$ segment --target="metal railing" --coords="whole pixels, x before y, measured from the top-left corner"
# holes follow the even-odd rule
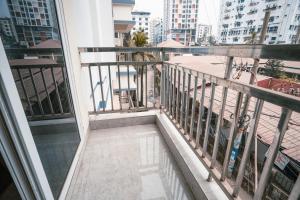
[[[221,46],[186,48],[118,48],[111,47],[103,48],[79,48],[79,53],[108,52],[131,54],[142,52],[153,52],[157,55],[155,62],[144,61],[138,62],[132,62],[88,63],[81,64],[89,69],[92,78],[91,67],[98,67],[100,83],[102,66],[108,67],[110,75],[112,66],[117,66],[117,79],[120,84],[120,66],[139,68],[143,66],[153,65],[159,76],[159,82],[153,85],[154,90],[161,92],[153,97],[160,97],[159,102],[155,101],[154,108],[159,106],[177,128],[209,172],[208,182],[213,178],[218,183],[229,198],[242,197],[240,191],[246,178],[245,174],[249,166],[252,142],[256,139],[258,126],[264,107],[265,102],[281,107],[281,112],[272,142],[269,147],[268,155],[260,170],[255,174],[259,177],[252,181],[253,199],[267,198],[266,190],[269,186],[268,183],[275,160],[279,151],[293,112],[300,112],[300,102],[299,98],[277,92],[252,85],[230,80],[234,57],[252,58],[256,60],[261,58],[268,59],[279,59],[300,61],[300,45],[238,45],[234,46]],[[170,63],[164,61],[167,53],[227,56],[227,60],[225,72],[223,78]],[[91,77],[91,88],[93,99],[93,113],[128,111],[139,111],[139,107],[147,108],[147,103],[139,104],[141,86],[139,80],[144,73],[138,71],[135,79],[138,88],[134,93],[137,98],[130,98],[136,108],[129,107],[124,109],[121,102],[122,96],[119,96],[119,108],[113,107],[113,93],[111,99],[112,103],[111,110],[97,111],[93,91],[93,82]],[[228,95],[234,91],[235,101],[229,121],[228,137],[224,139],[224,126]],[[290,194],[290,199],[297,199],[299,195],[299,176]],[[236,166],[232,157],[236,149],[242,148],[241,158]],[[238,147],[234,144],[238,137],[243,136],[244,140],[243,147]],[[132,96],[130,92],[129,73],[127,73],[127,95]],[[217,89],[221,89],[221,98],[217,100],[216,93]],[[113,92],[111,76],[109,76],[109,89]],[[249,109],[250,101],[255,101],[253,111]],[[215,113],[216,100],[220,102]],[[101,100],[105,99],[101,87]],[[153,80],[157,74],[154,73]],[[146,85],[146,96],[148,90]],[[121,88],[119,83],[119,92]],[[232,172],[232,168],[236,169]]]
[[[52,64],[50,65],[19,66],[11,66],[12,72],[14,75],[15,83],[17,87],[26,115],[29,120],[40,120],[45,119],[64,118],[73,116],[73,111],[69,90],[65,66],[60,64]]]

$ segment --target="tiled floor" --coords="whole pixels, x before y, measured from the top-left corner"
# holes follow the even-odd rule
[[[188,199],[194,199],[189,188],[188,188],[182,175],[168,150],[166,145],[156,125],[141,125],[136,126],[97,130],[92,132],[89,136],[87,144],[71,184],[71,187],[68,193],[67,199],[77,200],[90,199],[109,199],[116,200],[118,199],[127,200],[142,199],[142,200],[175,199],[181,200]]]

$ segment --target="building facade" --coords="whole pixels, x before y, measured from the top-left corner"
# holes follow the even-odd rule
[[[211,25],[199,24],[197,26],[197,43],[199,44],[208,43],[209,38],[211,35],[212,30],[212,26]]]
[[[164,33],[167,39],[172,39],[180,42],[185,45],[191,45],[195,44],[196,40],[196,31],[197,27],[198,15],[199,0],[164,0]]]
[[[222,0],[221,5],[218,32],[218,39],[219,43],[238,44],[248,43],[254,35],[258,38],[262,28],[265,11],[267,9],[271,9],[271,13],[268,26],[267,34],[264,44],[290,44],[297,38],[297,32],[300,22],[300,0],[268,0],[264,1],[242,0],[235,1],[229,0]]]
[[[156,45],[164,41],[163,26],[163,22],[161,18],[155,18],[150,21],[150,38],[149,42],[154,45]]]
[[[131,13],[132,15],[132,20],[135,21],[135,24],[132,30],[131,31],[131,35],[133,35],[133,33],[142,30],[144,30],[145,35],[149,38],[150,38],[149,30],[150,28],[150,12],[139,11],[135,11]]]
[[[135,25],[135,21],[133,20],[132,19],[131,13],[133,8],[135,4],[135,0],[112,0],[113,17],[114,23],[114,32],[115,30],[114,36],[115,46],[123,46],[124,44],[124,40],[130,32],[134,25]]]
[[[42,41],[52,39],[57,40],[59,36],[58,33],[58,26],[56,22],[55,16],[54,3],[53,1],[43,0],[37,1],[39,0],[34,0],[26,1],[22,0],[18,1],[11,0],[7,0],[7,4],[10,16],[8,16],[12,21],[14,25],[16,34],[16,39],[19,43],[19,45],[28,47],[37,45]]]

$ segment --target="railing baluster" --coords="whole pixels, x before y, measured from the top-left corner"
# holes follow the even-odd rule
[[[148,67],[146,64],[145,68],[146,66],[146,70],[144,71],[146,71],[145,76],[145,106],[147,109],[148,105],[148,74],[147,76],[148,72]]]
[[[169,101],[168,105],[169,107],[168,112],[169,110],[169,114],[171,117],[172,107],[172,76],[173,68],[169,66],[169,81],[168,85],[169,83],[168,91]]]
[[[173,71],[173,80],[174,78],[173,85],[173,90],[172,99],[173,97],[172,102],[172,115],[173,119],[175,119],[176,107],[176,103],[175,105],[176,99],[176,73],[177,67],[176,65]]]
[[[108,69],[109,79],[109,86],[110,90],[111,100],[112,112],[114,110],[113,99],[112,83],[111,72],[111,67],[112,66],[108,65]]]
[[[104,98],[103,87],[102,72],[101,66],[98,65],[98,70],[100,83],[101,95],[101,99],[103,107],[103,111],[105,112],[105,107],[106,107]]]
[[[153,65],[153,108],[157,107],[156,106],[156,94],[155,96],[156,92],[156,86],[155,88],[156,84],[156,65]]]
[[[21,74],[19,69],[17,67],[16,71],[17,70],[18,75],[20,79],[22,89],[26,98],[29,109],[30,115],[33,116],[34,114],[30,100],[25,87],[23,78]]]
[[[56,80],[54,73],[54,72],[53,68],[51,68],[51,72],[53,81],[55,87],[56,95],[58,102],[60,112],[63,113],[63,109],[60,96]]]
[[[137,86],[136,95],[137,108],[139,108],[139,88],[140,90],[139,85],[139,80],[138,75],[139,77],[139,73],[140,69],[139,71],[139,66],[136,67],[137,72],[136,81],[137,85],[136,83]]]
[[[165,74],[166,80],[165,84],[166,88],[166,92],[164,93],[166,93],[165,100],[166,111],[168,112],[169,108],[169,64],[167,64],[166,67]]]
[[[163,63],[161,66],[161,70],[160,85],[160,104],[165,107],[165,68]],[[159,71],[158,72],[159,74]]]
[[[218,151],[219,146],[219,142],[221,133],[221,127],[223,126],[224,114],[225,109],[226,105],[227,96],[228,92],[228,88],[227,87],[223,87],[222,93],[221,108],[220,108],[218,117],[217,124],[215,131],[215,137],[213,149],[213,153],[212,155],[210,168],[213,169],[215,165]],[[227,59],[227,63],[224,76],[224,79],[229,79],[231,74],[233,61],[234,58],[232,57],[228,57]],[[211,174],[209,171],[208,181],[212,180],[211,179]]]
[[[122,110],[122,92],[121,87],[120,72],[120,65],[119,64],[117,65],[118,71],[118,80],[119,92],[119,96],[120,110]]]
[[[271,171],[278,153],[281,144],[284,137],[286,131],[288,127],[288,123],[291,117],[292,113],[292,111],[288,109],[284,108],[282,108],[282,113],[280,117],[276,132],[274,135],[273,141],[268,150],[268,155],[264,165],[263,170],[261,174],[257,189],[254,196],[253,200],[258,200],[262,199],[264,191],[268,183],[269,178],[271,174]]]
[[[213,83],[212,82],[211,87],[210,101],[207,113],[206,123],[204,139],[203,146],[203,152],[202,157],[205,157],[206,155],[208,142],[210,129],[211,125],[211,121],[212,115],[213,105],[215,93],[215,89],[216,85],[217,84]]]
[[[184,117],[185,103],[185,85],[186,73],[184,68],[182,68],[183,74],[183,83],[181,97],[181,110],[180,123],[180,127],[183,128],[184,128],[184,119],[183,121]]]
[[[55,113],[54,112],[53,107],[50,96],[48,90],[45,79],[42,67],[41,66],[40,71],[42,79],[43,85],[45,89],[46,94],[48,103],[50,110],[51,114]]]
[[[66,96],[68,103],[68,107],[71,113],[74,113],[71,100],[70,97],[71,93],[67,83],[69,82],[67,82],[67,78],[65,74],[66,73],[67,75],[67,72],[64,72],[65,67],[63,66],[62,65],[61,70],[64,82],[64,84],[66,92]]]
[[[127,80],[128,92],[127,96],[128,98],[129,108],[127,109],[131,109],[130,101],[131,97],[130,90],[130,78],[129,69],[129,65],[127,65]]]
[[[198,76],[195,76],[194,79],[194,91],[193,98],[192,111],[191,115],[190,128],[190,139],[193,139],[194,123],[195,125],[194,119],[195,113],[195,109],[197,97],[197,93],[198,89],[197,91],[198,81]]]
[[[190,93],[191,77],[191,69],[188,74],[188,84],[186,98],[186,102],[185,117],[184,133],[185,134],[189,133],[188,132],[188,125],[189,111],[190,97]]]
[[[39,95],[38,91],[35,84],[34,77],[32,76],[34,76],[31,69],[29,67],[28,70],[30,75],[31,81],[33,85],[34,92],[37,99],[38,104],[41,114],[44,115],[44,111],[42,105]]]
[[[228,169],[228,165],[231,153],[232,152],[233,142],[235,138],[235,134],[237,130],[240,114],[241,106],[243,98],[243,94],[240,92],[239,91],[236,103],[235,110],[233,116],[233,121],[232,119],[230,130],[226,152],[223,164],[223,167],[221,177],[221,181],[224,181],[226,177]]]
[[[205,88],[206,90],[206,80],[203,76],[201,88],[201,98],[199,104],[200,102],[198,114],[197,128],[196,139],[196,143],[195,148],[199,148],[200,142],[199,144],[200,140],[200,135],[202,135],[202,124],[204,108]]]
[[[179,123],[179,119],[180,111],[179,112],[180,108],[180,88],[181,76],[181,72],[178,67],[178,79],[177,83],[178,81],[177,88],[177,98],[176,103],[177,101],[176,106],[176,122]]]
[[[243,180],[246,166],[250,153],[251,149],[251,145],[256,133],[260,117],[263,106],[264,101],[259,99],[258,99],[256,103],[256,106],[250,123],[249,128],[249,132],[247,137],[245,146],[243,154],[239,168],[238,173],[236,180],[235,187],[234,185],[234,190],[232,195],[235,197],[237,197],[240,188]]]
[[[91,68],[89,65],[88,69],[89,67],[89,72],[90,82],[91,90],[93,105],[93,109],[95,113],[96,111],[95,101],[94,92],[93,83],[92,79]]]
[[[299,174],[297,179],[289,196],[288,200],[295,200],[299,199],[300,193],[300,174]]]

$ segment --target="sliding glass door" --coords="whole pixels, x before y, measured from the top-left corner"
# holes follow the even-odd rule
[[[20,112],[24,112],[28,121],[36,147],[54,197],[58,198],[63,186],[77,149],[80,142],[80,138],[69,84],[68,76],[57,18],[55,0],[0,0],[0,34],[14,80],[23,108]]]

